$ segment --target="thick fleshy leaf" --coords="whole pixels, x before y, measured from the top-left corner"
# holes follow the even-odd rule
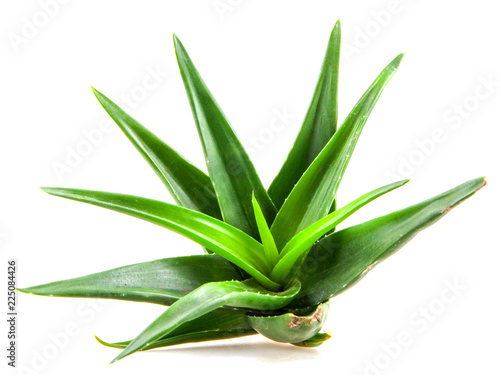
[[[355,212],[375,199],[407,183],[410,180],[403,180],[398,182],[392,183],[374,190],[361,196],[345,206],[337,210],[320,220],[305,229],[290,240],[280,254],[281,259],[274,268],[271,274],[271,278],[276,281],[282,283],[299,258],[309,250],[314,243]]]
[[[301,129],[287,158],[280,171],[270,186],[268,192],[275,206],[279,209],[296,184],[312,162],[321,151],[336,131],[338,114],[337,104],[338,100],[338,82],[340,55],[340,44],[341,32],[340,21],[337,22],[330,37],[327,49],[315,91]]]
[[[103,107],[159,177],[177,202],[184,207],[207,214],[218,219],[222,219],[216,195],[210,178],[203,172],[189,162],[128,114],[108,98],[97,90],[92,88],[97,98]]]
[[[279,211],[271,229],[277,246],[280,251],[293,236],[318,220],[328,215],[340,183],[358,139],[368,117],[386,85],[397,70],[403,56],[402,54],[394,59],[382,72],[372,84],[355,106],[344,122],[297,183]]]
[[[142,348],[141,351],[182,344],[227,339],[253,335],[258,334],[249,324],[244,314],[228,313],[221,312],[218,310],[185,323],[170,333]],[[122,349],[126,348],[132,341],[132,340],[122,342],[108,343],[96,337],[99,342],[105,346]]]
[[[274,265],[278,262],[279,258],[279,254],[275,244],[274,240],[264,216],[261,208],[255,197],[256,196],[252,196],[252,201],[254,209],[255,217],[259,232],[261,240],[269,267],[268,271],[271,272]]]
[[[205,284],[176,302],[132,341],[128,347],[117,356],[113,362],[123,358],[153,343],[168,334],[188,321],[195,319],[221,307],[247,308],[257,310],[274,310],[282,308],[291,302],[300,290],[300,283],[296,282],[288,289],[282,292],[274,293],[265,290],[252,279],[243,282],[237,281],[231,281]]]
[[[261,206],[269,226],[274,221],[276,210],[261,182],[247,154],[222,111],[202,79],[179,39],[174,35],[174,42],[178,63],[203,147],[209,173],[215,189],[224,221],[240,229],[258,240],[258,230],[255,223],[252,202],[252,193],[254,193]]]
[[[211,255],[207,254],[163,259],[131,265],[68,280],[59,281],[19,290],[26,293],[37,295],[60,297],[100,298],[104,298],[169,305],[205,283],[240,279],[240,276],[234,265],[217,255]]]
[[[248,320],[251,326],[258,332],[264,336],[274,341],[288,343],[299,343],[310,339],[320,331],[326,321],[330,309],[329,302],[327,302],[318,306],[312,311],[306,315],[299,315],[292,313],[286,313],[268,316],[256,315],[248,315]]]
[[[376,265],[397,251],[407,243],[418,233],[439,220],[453,208],[485,185],[484,178],[478,178],[462,184],[448,191],[426,201],[358,225],[341,230],[324,238],[313,247],[302,267],[298,278],[302,284],[301,292],[289,308],[300,308],[320,303],[329,299],[351,287],[363,277]]]
[[[76,189],[54,188],[41,188],[46,192],[53,195],[91,204],[133,216],[147,221],[171,230],[188,238],[211,250],[246,271],[266,287],[274,290],[279,288],[279,285],[271,281],[264,273],[267,267],[262,244],[238,229],[221,221],[199,212],[163,202],[140,197],[120,194]]]

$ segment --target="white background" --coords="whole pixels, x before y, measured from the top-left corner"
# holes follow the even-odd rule
[[[175,60],[171,34],[178,34],[248,150],[266,186],[272,181],[296,135],[312,94],[330,32],[337,18],[342,18],[343,47],[340,84],[340,116],[342,120],[381,69],[402,50],[407,52],[400,69],[384,93],[366,127],[339,192],[340,205],[388,181],[390,173],[412,178],[411,183],[356,213],[346,225],[356,223],[426,199],[471,178],[486,175],[489,185],[416,239],[350,291],[333,300],[327,328],[333,331],[333,338],[319,349],[307,350],[274,343],[258,337],[136,354],[112,366],[106,365],[118,352],[100,346],[93,338],[94,333],[108,341],[131,339],[164,310],[161,306],[122,302],[98,302],[19,295],[19,331],[18,364],[29,374],[83,374],[192,373],[268,373],[389,374],[496,373],[499,344],[498,264],[500,260],[498,240],[498,162],[500,67],[498,8],[493,0],[463,1],[402,0],[398,1],[211,1],[60,1],[3,1],[0,10],[1,177],[0,214],[2,290],[6,290],[6,258],[17,258],[19,287],[24,287],[82,275],[138,262],[200,252],[199,246],[175,234],[133,218],[42,194],[38,186],[67,186],[135,194],[172,202],[162,184],[116,127],[60,177],[53,168],[86,141],[84,132],[93,132],[107,117],[90,90],[90,84],[120,103],[124,94],[136,99],[130,113],[198,166],[204,167],[203,156]],[[282,131],[269,135],[269,124],[277,110],[294,114]],[[69,323],[78,332],[54,354],[50,336],[63,333]],[[440,298],[451,282],[461,285],[453,302],[445,303]],[[397,351],[393,343],[406,331],[410,344]],[[425,318],[420,313],[429,306],[437,313]],[[147,78],[152,69],[160,72],[156,81]],[[428,139],[441,131],[440,144]],[[2,352],[8,341],[2,332],[0,339]],[[387,355],[387,346],[395,350],[392,359]],[[249,144],[257,136],[259,150]],[[428,146],[425,157],[417,144]],[[2,373],[7,367],[1,354]],[[140,88],[146,78],[149,89]]]

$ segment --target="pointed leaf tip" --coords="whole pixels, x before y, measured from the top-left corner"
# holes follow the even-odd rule
[[[174,46],[179,43],[181,43],[180,40],[176,34],[174,32],[173,37]]]
[[[329,299],[353,286],[366,275],[368,271],[397,251],[421,231],[438,221],[454,208],[466,199],[470,197],[485,185],[485,178],[476,178],[432,198],[401,210],[397,211],[345,229],[325,237],[315,244],[309,255],[309,261],[317,265],[314,273],[304,267],[298,277],[302,284],[302,292],[289,307],[300,308]]]
[[[280,251],[292,237],[307,227],[327,215],[331,208],[336,196],[337,190],[358,140],[369,116],[388,82],[393,77],[403,56],[399,55],[388,64],[373,82],[360,99],[344,121],[342,126],[336,131],[302,175],[291,191],[281,207],[271,228],[277,246]],[[271,196],[275,197],[273,188],[276,178],[269,190]],[[296,170],[297,166],[293,165],[289,169]]]
[[[178,204],[191,209],[204,213],[218,219],[222,219],[216,196],[210,178],[167,144],[129,115],[115,103],[97,90],[93,88],[94,93],[98,101],[128,139],[157,175]]]
[[[279,259],[279,254],[273,237],[271,233],[267,222],[263,212],[254,193],[252,193],[252,201],[254,212],[255,219],[257,226],[261,242],[262,243],[266,259],[267,271],[270,273],[272,269]]]
[[[340,33],[341,31],[341,26],[340,17],[336,22],[333,29],[332,30],[331,34]]]
[[[185,50],[185,49],[181,41],[177,35],[175,34],[173,34],[174,50],[175,48],[176,56],[181,48],[184,52]]]
[[[141,351],[149,350],[157,348],[164,348],[181,344],[205,342],[255,335],[257,333],[250,325],[245,314],[230,312],[221,312],[219,309],[184,323],[178,328],[154,342],[145,346]],[[111,343],[95,338],[104,346],[117,349],[124,349],[133,341],[131,340]]]
[[[52,195],[53,193],[52,192],[53,188],[47,187],[39,187],[40,190],[45,193],[50,194]]]
[[[395,57],[391,63],[391,64],[395,66],[396,69],[398,69],[406,53],[407,52],[403,52],[401,53]]]
[[[262,288],[255,280],[250,279],[243,282],[235,281],[218,282],[205,284],[176,302],[154,321],[127,346],[114,361],[121,359],[144,348],[188,322],[201,317],[224,306],[257,310],[278,310],[289,304],[300,291],[300,282],[293,283],[290,288],[283,291],[274,293]]]
[[[271,290],[278,289],[279,285],[271,281],[262,273],[266,268],[263,246],[256,240],[240,230],[226,223],[205,214],[175,205],[163,202],[135,196],[78,189],[54,188],[46,188],[47,192],[53,195],[98,206],[139,218],[171,230],[191,239],[217,253],[256,278],[263,285]]]
[[[478,190],[482,188],[486,185],[487,185],[487,182],[485,177],[484,176],[479,178],[482,178],[483,182],[483,184]]]
[[[92,86],[91,87],[92,91],[99,103],[104,107],[106,100],[109,100],[106,96]],[[106,111],[106,108],[105,109]]]
[[[175,47],[179,68],[205,155],[207,167],[217,198],[224,221],[255,238],[259,238],[258,229],[254,219],[251,197],[253,192],[258,200],[267,222],[272,223],[276,214],[276,209],[266,191],[247,153],[223,112],[200,75],[189,55],[180,42],[176,39]]]
[[[405,184],[410,180],[406,179],[383,186],[363,195],[345,206],[336,210],[324,218],[311,225],[295,236],[290,240],[280,253],[281,258],[272,271],[271,278],[277,282],[286,283],[288,274],[293,268],[296,262],[301,258],[302,254],[307,253],[313,244],[329,231],[362,207],[379,197]]]
[[[111,299],[159,304],[168,306],[189,292],[208,282],[223,281],[232,279],[237,280],[241,277],[233,265],[216,255],[191,255],[183,257],[167,258],[130,265],[75,278],[25,288],[21,292],[42,296],[92,298]],[[121,281],[127,280],[126,285]]]
[[[301,128],[287,157],[281,169],[268,190],[269,194],[277,209],[280,209],[294,187],[310,165],[335,133],[337,128],[338,108],[338,83],[340,58],[341,31],[339,22],[337,22],[330,35],[322,66],[315,90]]]

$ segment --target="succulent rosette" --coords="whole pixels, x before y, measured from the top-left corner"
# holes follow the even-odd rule
[[[337,129],[337,106],[341,24],[337,22],[331,34],[315,92],[299,133],[283,166],[268,189],[264,187],[251,161],[224,114],[205,84],[179,39],[174,36],[175,49],[180,70],[206,159],[208,174],[204,173],[126,113],[100,92],[94,89],[97,99],[158,176],[178,205],[130,195],[65,188],[42,188],[49,194],[95,205],[145,220],[173,231],[198,243],[204,248],[205,254],[168,258],[132,265],[73,279],[22,289],[26,293],[49,296],[114,299],[159,304],[169,307],[133,340],[114,343],[99,342],[105,345],[123,349],[114,362],[135,352],[179,344],[239,337],[259,333],[273,340],[305,347],[317,347],[332,336],[321,331],[329,310],[328,301],[357,283],[372,267],[396,252],[420,231],[438,220],[484,185],[484,178],[473,179],[428,200],[375,219],[337,231],[335,229],[342,221],[371,201],[405,184],[407,180],[392,183],[369,192],[340,208],[336,207],[336,194],[354,149],[368,118],[385,87],[400,65],[402,53],[387,65],[362,96],[341,125]]]

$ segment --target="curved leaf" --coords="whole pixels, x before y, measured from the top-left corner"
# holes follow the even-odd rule
[[[340,55],[341,28],[338,20],[331,34],[320,74],[312,100],[302,126],[282,168],[269,187],[268,192],[276,208],[280,209],[283,203],[303,174],[312,162],[321,151],[336,131],[337,124],[338,82]]]
[[[361,196],[345,206],[337,210],[305,229],[290,240],[280,254],[281,258],[271,273],[271,278],[282,283],[299,258],[310,249],[313,244],[332,229],[358,210],[375,199],[407,183],[410,180],[402,180],[374,190]]]
[[[302,267],[298,278],[302,283],[301,291],[289,308],[300,308],[320,303],[329,299],[351,287],[367,274],[373,267],[397,251],[407,243],[418,233],[439,220],[453,208],[485,185],[485,178],[478,178],[462,184],[448,191],[426,201],[358,225],[341,230],[324,238],[316,244],[310,252],[306,261]]]
[[[247,318],[251,326],[262,335],[276,342],[291,343],[296,343],[305,341],[311,338],[319,332],[326,321],[330,309],[329,302],[317,306],[310,312],[304,315],[299,315],[289,312],[283,313],[279,313],[275,315],[255,315],[249,314]]]
[[[278,262],[279,258],[279,254],[277,249],[272,235],[266,221],[262,211],[254,195],[253,194],[252,199],[255,214],[255,218],[258,228],[261,240],[269,267],[269,272],[271,272],[274,265]]]
[[[282,308],[291,302],[300,290],[300,283],[296,282],[289,289],[279,293],[272,293],[264,289],[252,279],[243,282],[237,281],[231,281],[205,284],[176,302],[132,341],[111,363],[115,362],[153,343],[188,321],[195,319],[223,306],[239,308],[248,308],[258,310],[274,310]]]
[[[249,324],[244,314],[224,313],[218,310],[185,323],[170,333],[162,337],[158,340],[142,348],[141,351],[182,344],[227,339],[253,335],[258,334]],[[108,343],[96,337],[99,342],[105,346],[122,349],[126,348],[133,340],[114,343]]]
[[[382,72],[363,95],[344,122],[300,179],[282,206],[271,228],[278,250],[281,250],[292,237],[307,227],[328,214],[336,195],[337,189],[347,166],[360,134],[368,117],[386,85],[397,70],[403,56],[402,54],[394,59]]]
[[[18,289],[22,292],[37,295],[60,297],[103,298],[170,305],[177,300],[205,283],[232,280],[236,280],[240,278],[235,266],[217,255],[210,254],[163,259],[131,265],[68,280],[59,281],[23,289]]]
[[[103,107],[159,177],[177,202],[184,207],[201,212],[218,219],[222,219],[215,192],[211,181],[208,176],[185,159],[151,132],[130,116],[108,98],[97,90],[92,88],[95,95]]]
[[[255,223],[252,204],[252,194],[253,192],[261,205],[268,224],[272,223],[276,214],[276,210],[261,182],[252,163],[225,116],[204,82],[179,39],[174,34],[174,43],[179,67],[205,154],[208,170],[215,189],[224,221],[240,229],[258,240],[258,230]]]
[[[317,347],[321,345],[332,337],[332,335],[331,331],[330,331],[322,333],[318,333],[314,336],[307,340],[297,343],[292,343],[292,345],[302,347],[313,348]]]
[[[133,216],[150,222],[176,232],[200,244],[233,263],[253,276],[266,287],[273,290],[278,289],[279,285],[271,281],[264,274],[266,266],[262,244],[238,229],[207,215],[181,207],[163,202],[135,196],[77,189],[53,188],[42,188],[46,193],[98,206]]]

